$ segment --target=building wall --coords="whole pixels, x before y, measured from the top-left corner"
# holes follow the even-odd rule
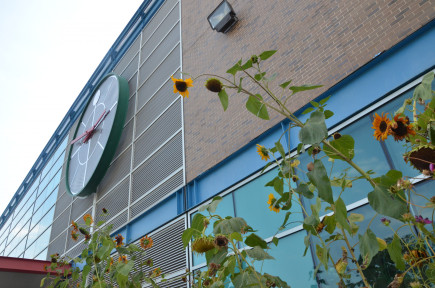
[[[221,1],[184,0],[182,7],[183,70],[195,76],[204,73],[208,73],[222,75],[241,58],[246,59],[265,50],[279,50],[268,62],[266,66],[269,73],[278,73],[276,84],[292,79],[294,85],[309,84],[323,84],[323,88],[292,98],[288,105],[290,110],[295,111],[368,62],[377,54],[389,49],[430,21],[435,18],[435,1],[409,1],[405,0],[389,1],[302,1],[236,0],[230,1],[239,19],[233,30],[226,34],[213,32],[204,20]],[[217,96],[207,91],[202,85],[206,78],[198,79],[184,107],[186,168],[186,178],[189,183],[198,176],[231,155],[283,119],[272,113],[272,121],[264,121],[251,116],[244,107],[245,97],[230,93],[228,112],[223,112]]]

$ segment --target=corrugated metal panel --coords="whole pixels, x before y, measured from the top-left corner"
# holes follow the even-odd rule
[[[124,128],[122,133],[121,136],[119,144],[115,153],[114,158],[115,159],[132,143],[133,127],[133,121],[130,121]]]
[[[147,94],[143,95],[144,90],[140,90],[141,96],[138,97],[138,104],[137,106],[139,111],[137,115],[142,118],[147,118],[137,121],[144,126],[141,130],[145,129],[150,123],[156,119],[159,114],[163,111],[173,102],[177,95],[173,93],[173,88],[174,82],[169,78],[164,85],[160,88],[154,96],[150,95]],[[151,96],[153,97],[150,99]]]
[[[69,251],[67,251],[65,255],[70,257],[73,258],[74,258],[80,255],[87,245],[83,240],[79,243],[79,244]]]
[[[125,124],[126,124],[133,118],[135,111],[135,100],[136,98],[134,94],[129,100],[128,108],[126,117]]]
[[[187,287],[188,283],[184,282],[179,278],[174,278],[176,279],[168,279],[168,281],[164,282],[162,282],[158,283],[159,287],[164,288],[178,288]],[[151,287],[149,286],[144,286],[147,287]]]
[[[132,61],[120,75],[121,76],[126,79],[129,80],[136,72],[138,68],[139,62],[139,52],[133,59]]]
[[[172,74],[175,71],[180,67],[180,45],[177,45],[174,49],[153,73],[149,78],[145,78],[145,76],[149,75],[149,71],[146,72],[147,66],[142,65],[139,71],[139,80],[140,86],[146,80],[147,80],[144,85],[145,91],[147,91],[147,94],[152,95],[155,93],[162,84],[162,80],[168,79]]]
[[[98,222],[102,220],[106,220],[119,213],[128,206],[129,190],[129,178],[127,178],[97,202],[96,207],[95,216],[96,220],[94,221]],[[102,211],[103,207],[107,209],[109,214],[108,218],[102,215]]]
[[[63,255],[65,251],[65,244],[67,235],[67,231],[64,231],[61,235],[52,242],[50,244],[48,247],[48,251],[47,256],[49,256],[53,254],[58,253],[61,255]]]
[[[179,15],[178,8],[178,3],[175,8],[171,11],[168,18],[167,17],[163,23],[159,26],[155,32],[146,42],[141,49],[141,64],[150,57],[151,53],[155,50],[157,46],[162,47],[172,42],[171,48],[175,46],[176,42],[179,42],[180,38],[180,32],[179,27],[174,29],[173,30],[173,26],[179,21],[178,13]],[[176,31],[178,35],[172,35]],[[166,35],[169,33],[171,35]]]
[[[122,226],[126,223],[127,223],[128,217],[128,215],[127,211],[125,211],[113,219],[112,219],[105,224],[108,225],[112,225],[112,231],[114,231],[116,230]]]
[[[132,192],[136,194],[145,193],[153,188],[183,165],[182,142],[181,132],[170,141],[133,173]]]
[[[72,196],[69,193],[65,192],[64,192],[57,201],[56,204],[55,208],[54,219],[61,213],[70,205],[73,200]]]
[[[134,162],[135,166],[151,155],[154,151],[166,141],[180,129],[182,125],[181,112],[181,100],[176,102],[134,142],[135,151]],[[138,115],[136,127],[138,129],[144,128],[146,120],[146,115]],[[142,125],[138,124],[142,121]],[[139,130],[138,130],[136,135],[138,135]]]
[[[176,0],[167,0],[160,8],[158,12],[154,15],[153,19],[149,22],[145,28],[144,28],[142,33],[143,35],[142,43],[144,43],[150,38],[153,33],[164,19],[165,19],[166,15],[172,10],[174,6],[178,1]]]
[[[141,270],[145,273],[148,273],[156,267],[161,267],[162,273],[167,274],[173,273],[179,271],[184,271],[186,268],[186,259],[185,248],[184,250],[181,236],[185,228],[184,216],[183,218],[163,229],[155,233],[151,233],[150,236],[153,240],[153,247],[146,250],[147,252],[145,256],[141,255],[137,255],[137,259],[134,268],[137,272]],[[145,265],[141,267],[138,265],[151,258],[153,260],[154,266],[151,268]],[[140,239],[134,243],[140,246]]]
[[[85,198],[76,198],[72,204],[72,207],[70,221],[76,221],[76,219],[80,217],[87,211],[92,208],[93,202],[93,194],[92,194]],[[86,212],[89,213],[91,212]]]
[[[137,72],[136,72],[131,79],[126,79],[128,80],[129,86],[130,97],[136,92],[137,86]]]
[[[130,211],[130,218],[133,218],[139,215],[161,199],[182,187],[183,183],[183,171],[181,170],[161,185],[157,187],[147,195],[140,200],[136,203],[131,206]],[[143,194],[143,190],[132,190],[132,202],[140,198]]]
[[[113,71],[117,74],[119,75],[122,71],[124,71],[131,61],[136,55],[140,47],[140,42],[141,38],[140,33],[139,35],[136,39],[116,66]]]
[[[51,235],[50,239],[54,239],[55,238],[66,229],[69,225],[70,207],[72,206],[69,206],[65,211],[61,213],[59,217],[55,219],[52,225]]]
[[[103,179],[97,189],[98,197],[101,197],[102,193],[105,193],[111,189],[123,178],[130,172],[131,154],[131,148],[129,148],[118,157],[110,166]]]

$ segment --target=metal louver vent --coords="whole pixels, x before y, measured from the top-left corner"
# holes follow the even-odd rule
[[[125,122],[126,123],[127,123],[133,118],[135,111],[135,100],[136,98],[134,94],[129,100],[128,108],[126,117]]]
[[[153,240],[153,247],[149,248],[145,256],[141,255],[138,255],[134,268],[137,272],[141,270],[145,273],[147,273],[153,269],[145,265],[141,267],[138,263],[142,263],[151,258],[154,264],[153,267],[161,267],[162,273],[169,274],[186,269],[186,255],[181,238],[182,233],[185,228],[185,222],[184,217],[162,230],[155,233],[151,233],[150,236]],[[140,239],[134,243],[140,246]]]
[[[65,192],[58,199],[56,203],[54,217],[54,219],[67,208],[70,204],[72,200],[72,196],[69,194]]]
[[[136,92],[137,86],[137,73],[135,73],[132,78],[128,80],[129,86],[130,97]]]
[[[76,198],[72,204],[70,221],[71,220],[77,221],[75,220],[85,213],[85,211],[88,211],[87,213],[91,213],[88,210],[92,208],[93,204],[93,193],[85,198]]]
[[[52,225],[51,234],[51,235],[50,239],[54,239],[56,237],[67,228],[69,224],[70,208],[72,206],[69,206],[65,211],[61,213],[59,217],[55,219]]]
[[[126,68],[120,75],[121,76],[124,78],[128,80],[129,79],[136,73],[138,67],[139,57],[139,53],[137,53],[133,59]]]
[[[164,85],[153,95],[148,94],[140,95],[145,91],[141,89],[139,92],[138,103],[138,109],[141,110],[137,115],[137,117],[145,118],[140,122],[145,126],[140,129],[137,128],[138,131],[142,131],[163,111],[172,103],[175,98],[173,92],[173,88],[174,82],[169,78]],[[180,72],[177,70],[176,74]],[[146,107],[143,107],[145,104],[146,103]],[[153,97],[150,99],[151,95]]]
[[[143,30],[143,36],[142,43],[144,43],[152,36],[154,32],[161,23],[166,17],[168,13],[172,10],[173,6],[179,1],[177,0],[167,0],[160,8],[158,12],[159,13],[156,13],[152,19]]]
[[[162,288],[182,288],[187,287],[188,284],[185,282],[183,282],[179,277],[178,279],[174,280],[176,279],[170,280],[172,279],[168,279],[168,281],[164,282],[162,282],[158,283],[159,287]],[[151,287],[149,286],[144,286],[147,287]]]
[[[95,221],[98,222],[102,220],[107,220],[120,212],[128,206],[129,190],[129,178],[127,178],[123,181],[96,203],[95,219],[96,217]],[[102,209],[105,208],[108,210],[109,218],[102,215]]]
[[[181,132],[180,132],[156,153],[150,158],[133,173],[132,192],[134,194],[143,194],[150,190],[178,169],[183,166],[182,141]]]
[[[70,257],[73,258],[77,257],[77,256],[81,255],[82,252],[87,245],[83,240],[79,243],[79,244],[69,251],[67,251],[65,255]]]
[[[115,159],[130,145],[132,141],[133,127],[133,121],[130,121],[124,128],[122,133],[121,136],[119,144],[116,151],[113,159]]]
[[[173,72],[177,70],[180,66],[180,45],[177,45],[168,56],[153,73],[148,79],[145,79],[142,75],[146,73],[144,66],[140,67],[139,80],[140,86],[146,80],[148,80],[145,83],[141,89],[146,89],[143,91],[147,91],[147,94],[153,95],[158,89],[161,84],[161,80],[170,78]]]
[[[135,141],[135,146],[134,165],[136,166],[149,156],[160,146],[166,141],[180,129],[182,125],[181,112],[181,99],[176,102],[155,122]]]
[[[172,29],[179,19],[179,4],[177,4],[172,10],[169,14],[167,18],[161,24],[153,34],[146,42],[143,46],[141,50],[141,64],[150,57],[151,53],[156,52],[158,49],[155,51],[156,47],[160,44],[161,47],[169,45],[168,49],[169,48],[173,48],[177,42],[179,42],[180,31],[178,27],[177,35],[167,35],[169,32],[170,34],[177,29]],[[167,39],[172,39],[168,42]],[[169,52],[167,50],[166,54]]]
[[[166,196],[177,190],[182,187],[183,183],[183,171],[181,170],[169,179],[152,191],[147,195],[140,200],[138,202],[131,206],[130,211],[130,218],[133,218],[139,215],[145,211],[154,204],[158,202]],[[139,194],[132,194],[132,201],[134,201],[141,196],[140,192]]]
[[[58,253],[61,255],[64,254],[65,250],[65,244],[67,235],[67,231],[64,231],[61,235],[52,242],[48,247],[48,252],[47,254],[48,256],[53,254]]]
[[[112,225],[112,230],[110,231],[115,231],[123,225],[127,223],[127,215],[128,217],[127,211],[125,211],[113,219],[107,222],[106,221],[106,225]]]
[[[135,40],[128,50],[116,66],[113,73],[120,74],[124,71],[131,61],[135,56],[140,47],[140,43],[141,37],[140,34]]]
[[[158,35],[159,42],[153,43],[148,44],[154,46],[151,49],[152,53],[146,58],[148,59],[140,58],[146,60],[140,69],[141,73],[140,75],[141,79],[146,79],[149,77],[156,67],[158,67],[160,64],[172,50],[179,42],[180,35],[178,23],[171,31],[172,26],[179,19],[174,17],[174,21],[165,21],[165,24],[169,26],[166,31],[165,30],[163,35]],[[148,43],[144,46],[145,50],[150,48],[146,48]],[[169,34],[165,36],[166,33],[170,33]],[[162,37],[164,39],[161,41]]]
[[[97,189],[98,196],[102,194],[100,193],[105,193],[113,187],[123,178],[130,172],[131,154],[131,147],[124,152],[111,164],[106,173],[103,179]]]

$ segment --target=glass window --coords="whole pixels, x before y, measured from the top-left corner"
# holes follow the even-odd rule
[[[262,262],[256,262],[256,269],[264,273],[268,273],[274,276],[279,276],[282,280],[286,281],[289,286],[294,287],[317,287],[316,281],[314,278],[314,266],[310,250],[308,250],[306,255],[303,258],[304,249],[305,251],[304,238],[306,235],[306,231],[300,231],[279,240],[278,246],[272,245],[272,249],[267,252],[276,259],[266,260]]]
[[[394,278],[396,272],[395,265],[389,257],[387,250],[384,250],[376,255],[372,260],[371,264],[364,271],[367,278],[374,288],[385,288]],[[382,215],[377,215],[372,222],[370,228],[376,236],[384,240],[388,243],[392,242],[393,233],[391,229],[396,229],[402,225],[402,223],[391,218],[390,228],[381,223]],[[330,263],[330,268],[327,272],[322,268],[317,275],[319,283],[322,283],[322,287],[336,287],[339,279],[333,268],[332,263]],[[364,215],[364,221],[360,223],[360,234],[364,233],[370,220],[377,214],[368,204],[357,209],[353,210],[348,213],[356,213]],[[351,274],[351,278],[345,280],[345,284],[349,287],[360,287],[364,286],[359,274],[356,270],[356,266],[349,260],[347,272]],[[338,259],[342,256],[342,251],[341,247],[346,245],[343,240],[330,244],[330,252],[334,260]],[[411,232],[407,228],[399,230],[399,236],[403,238]],[[350,245],[355,245],[358,241],[358,236],[349,239]],[[355,253],[361,264],[362,260],[359,254],[358,244],[356,245]],[[326,240],[330,235],[324,230],[321,235]],[[318,243],[317,237],[312,239],[316,239],[312,244],[315,250],[315,243]],[[408,287],[404,282],[403,287]]]
[[[245,219],[248,225],[252,226],[254,230],[258,230],[257,234],[263,238],[267,238],[273,236],[277,231],[283,220],[286,211],[282,211],[278,213],[270,211],[268,202],[268,196],[271,192],[277,195],[273,188],[274,187],[265,187],[265,185],[276,177],[278,173],[278,169],[274,169],[264,174],[233,192],[234,194],[235,208],[237,216]],[[291,209],[292,214],[289,223],[292,222],[292,224],[288,226],[288,229],[303,224],[303,217],[301,208],[295,200]],[[288,191],[288,187],[286,187],[284,191]]]
[[[234,217],[234,208],[232,196],[231,194],[227,194],[219,204],[215,213],[216,214],[221,216],[222,217],[230,216]],[[202,254],[197,255],[195,252],[192,256],[193,260],[193,266],[195,266],[206,262],[205,256],[206,255]],[[207,228],[205,233],[208,235],[212,233],[213,231],[213,225],[214,221],[210,221],[210,223]],[[204,211],[200,213],[206,216],[208,215],[208,211]],[[197,213],[195,213],[191,215],[191,220],[192,220],[194,216]]]
[[[390,170],[386,157],[379,142],[373,138],[373,132],[371,128],[372,125],[369,117],[365,117],[339,131],[343,135],[351,135],[355,141],[355,156],[353,161],[365,171],[372,170],[379,176],[384,174]],[[353,182],[353,186],[345,190],[341,196],[346,205],[350,204],[367,197],[367,193],[373,190],[367,181],[362,179]],[[325,156],[323,163],[331,178],[336,177],[340,177],[340,174],[347,170],[348,177],[357,177],[361,175],[354,169],[349,166],[346,162],[339,160],[330,163]],[[300,168],[306,171],[307,164],[314,159],[305,152],[300,158],[301,163]],[[334,200],[336,200],[341,191],[340,187],[333,187]],[[306,208],[310,210],[309,205],[315,203],[315,198],[309,200],[308,198]],[[309,181],[305,173],[299,173],[300,177],[304,181]],[[326,155],[322,152],[316,156],[319,159]],[[325,214],[324,209],[327,205],[323,204],[322,214]]]
[[[35,220],[36,225],[32,224],[34,226],[32,230],[30,232],[28,237],[29,239],[28,241],[29,245],[44,231],[52,224],[54,215],[54,205],[45,215],[41,220],[42,221],[36,222]],[[41,210],[38,214],[41,214],[45,212]]]
[[[433,208],[423,208],[430,200],[430,198],[434,196],[434,183],[431,179],[423,182],[416,185],[414,189],[416,193],[411,192],[411,198],[412,198],[411,202],[419,206],[412,206],[412,209],[415,215],[420,215],[424,217],[424,218],[428,218],[432,220],[433,214]]]

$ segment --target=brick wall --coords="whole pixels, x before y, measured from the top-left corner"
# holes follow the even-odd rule
[[[414,32],[435,17],[435,0],[392,0],[384,1],[316,0],[229,0],[237,14],[239,21],[229,33],[223,34],[211,30],[206,18],[222,0],[182,0],[182,25],[183,71],[195,76],[204,73],[224,75],[226,70],[241,58],[247,59],[250,55],[273,49],[279,50],[267,63],[267,70],[278,73],[276,85],[292,78],[294,85],[307,84],[323,84],[323,88],[301,94],[289,101],[289,109],[295,111],[369,61],[378,53],[388,49]],[[195,87],[190,91],[190,97],[185,100],[184,106],[186,165],[186,176],[188,182],[229,156],[281,120],[280,116],[271,114],[272,121],[265,121],[252,116],[244,107],[246,99],[242,94],[229,93],[229,109],[224,113],[217,96],[204,88],[205,77],[194,83]]]

